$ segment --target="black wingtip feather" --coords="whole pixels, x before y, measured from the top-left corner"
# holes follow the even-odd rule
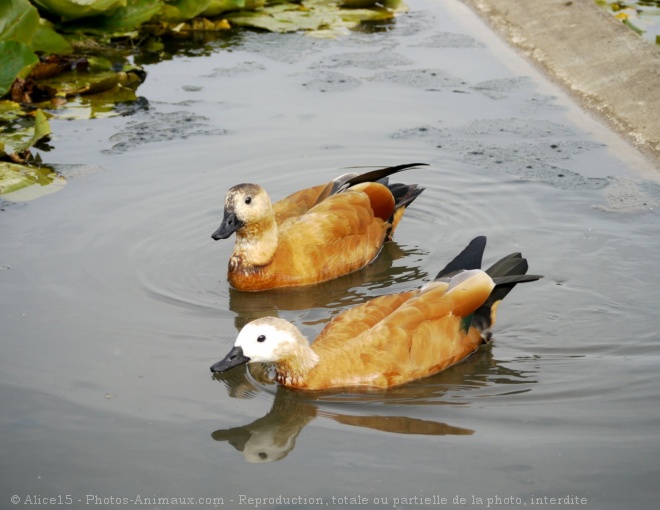
[[[485,250],[487,240],[486,236],[478,236],[471,241],[466,248],[451,261],[436,275],[436,279],[446,276],[448,276],[457,271],[464,270],[481,269],[483,254]]]
[[[352,178],[346,181],[343,186],[344,188],[356,185],[361,183],[378,181],[391,175],[407,169],[422,166],[429,166],[425,163],[412,163],[410,164],[406,164],[382,168],[377,170],[370,171]]]
[[[426,189],[415,184],[408,185],[399,183],[396,183],[388,186],[395,200],[395,208],[406,207],[416,199],[416,198]]]

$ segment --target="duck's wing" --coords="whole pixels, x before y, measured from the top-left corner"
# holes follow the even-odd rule
[[[379,182],[387,186],[389,176],[399,172],[421,166],[427,166],[427,163],[413,163],[381,168],[363,173],[364,174],[349,173],[342,175],[329,182],[317,198],[317,204],[331,196],[340,193],[350,188],[359,184],[371,182]]]
[[[480,269],[482,262],[483,254],[485,250],[487,239],[485,236],[479,236],[475,238],[437,274],[436,279],[445,277],[449,277],[461,271],[465,270]]]
[[[472,315],[487,299],[494,286],[493,282],[485,272],[478,270],[465,272],[445,281],[437,281],[424,287],[419,294],[405,303],[369,332],[371,352],[374,360],[378,360],[381,351],[388,352],[388,378],[399,383],[426,376],[439,371],[461,360],[476,350],[482,342],[477,331],[469,329]]]
[[[312,343],[312,347],[318,352],[323,350],[334,349],[365,332],[390,315],[406,301],[418,293],[418,290],[395,294],[380,296],[354,307],[350,308],[335,316],[325,327]]]
[[[294,193],[272,204],[278,225],[289,218],[301,216],[306,213],[315,205],[323,201],[327,198],[363,183],[380,182],[387,185],[387,177],[404,170],[428,165],[424,163],[415,163],[381,168],[361,174],[347,173],[340,176],[327,183],[302,190]],[[405,195],[405,199],[396,198],[397,208],[404,207],[414,200],[423,190],[415,185],[406,186],[402,193],[401,184],[393,185],[400,195]],[[393,193],[397,194],[393,189]]]
[[[356,336],[345,335],[344,341],[331,343],[327,340],[322,341],[322,349],[315,348],[321,360],[313,372],[314,384],[323,387],[353,386],[357,385],[387,387],[401,384],[433,374],[463,359],[476,350],[481,343],[481,337],[475,329],[469,327],[469,316],[487,299],[494,284],[485,272],[476,270],[461,278],[453,278],[427,285],[411,296],[368,329],[356,330]],[[350,331],[349,327],[337,328],[337,335]]]
[[[312,283],[324,281],[358,270],[368,264],[378,255],[386,238],[390,223],[378,216],[387,216],[388,206],[392,207],[391,195],[385,186],[374,183],[368,183],[369,192],[348,192],[336,195],[318,204],[307,213],[292,221],[286,222],[279,231],[278,249],[269,269],[275,273],[296,274],[301,283]],[[374,215],[374,208],[379,215]]]
[[[317,186],[305,189],[294,193],[280,200],[273,204],[273,209],[277,224],[282,224],[285,220],[301,216],[308,212],[317,202],[319,196],[327,186],[325,183]]]

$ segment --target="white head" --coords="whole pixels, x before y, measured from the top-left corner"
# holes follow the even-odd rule
[[[286,320],[272,317],[258,319],[247,324],[240,332],[233,348],[224,359],[211,367],[211,372],[224,372],[234,367],[248,362],[273,363],[295,362],[301,365],[313,365],[318,361],[318,357],[310,348],[308,342],[297,328]]]

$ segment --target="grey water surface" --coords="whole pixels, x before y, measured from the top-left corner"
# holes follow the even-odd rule
[[[660,351],[657,325],[660,239],[660,187],[654,168],[621,140],[584,113],[538,71],[502,43],[459,1],[410,0],[410,14],[333,40],[243,31],[147,66],[148,79],[139,90],[150,106],[127,116],[77,122],[53,121],[54,150],[46,155],[69,180],[61,191],[27,203],[2,202],[0,216],[0,508],[11,508],[43,498],[59,498],[64,507],[161,508],[355,508],[518,508],[561,500],[564,507],[651,509],[657,504],[660,469]],[[461,364],[431,378],[385,392],[308,395],[276,388],[242,369],[214,379],[208,368],[231,348],[239,327],[252,318],[273,314],[293,321],[312,339],[330,317],[373,296],[421,286],[475,236],[488,235],[485,265],[518,250],[529,259],[531,273],[546,275],[542,281],[518,286],[500,306],[493,344]],[[213,242],[210,236],[221,220],[224,192],[235,183],[250,181],[262,184],[274,199],[345,173],[349,167],[374,167],[414,162],[431,165],[402,173],[397,180],[426,186],[375,265],[333,282],[304,290],[245,295],[229,289],[224,275],[233,240]]]

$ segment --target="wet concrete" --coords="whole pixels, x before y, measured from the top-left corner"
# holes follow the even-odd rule
[[[550,77],[569,91],[585,108],[606,120],[608,124],[654,160],[656,167],[660,167],[660,121],[660,94],[658,90],[660,75],[660,52],[654,46],[597,6],[593,0],[545,0],[541,2],[520,2],[516,0],[462,0],[485,18],[492,28],[526,56],[541,66]]]

